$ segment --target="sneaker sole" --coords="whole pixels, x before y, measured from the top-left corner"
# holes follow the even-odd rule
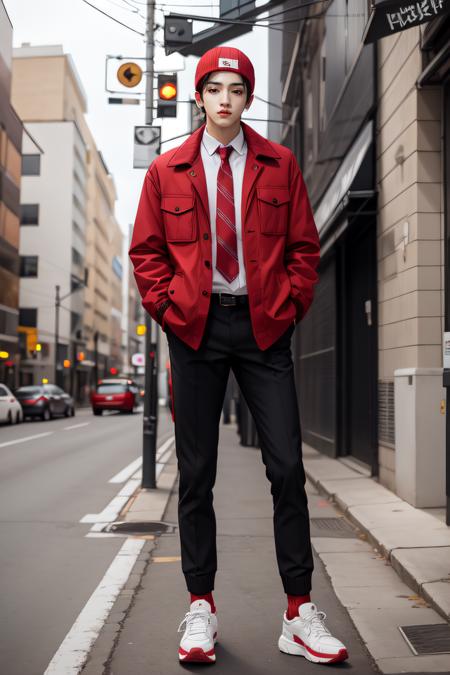
[[[180,648],[179,653],[179,661],[185,662],[210,663],[214,663],[216,660],[214,649],[210,651],[206,652],[200,648],[193,648],[188,652],[186,652]]]
[[[348,658],[348,653],[346,649],[340,649],[338,653],[334,654],[321,655],[318,653],[312,653],[304,646],[281,635],[278,642],[278,647],[281,652],[293,655],[303,656],[308,660],[315,663],[335,663],[343,661]]]
[[[181,647],[179,647],[179,661],[186,662],[215,663],[216,659],[214,646],[210,651],[206,652],[201,648],[191,648],[189,652],[185,650]],[[217,631],[213,636],[214,644],[218,643],[217,642]]]

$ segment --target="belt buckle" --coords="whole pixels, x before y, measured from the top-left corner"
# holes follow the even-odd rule
[[[219,292],[219,304],[222,306],[233,306],[237,304],[236,299],[233,295],[232,297],[222,296],[222,292]]]

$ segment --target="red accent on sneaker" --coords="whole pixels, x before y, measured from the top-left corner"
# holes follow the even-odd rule
[[[193,648],[188,652],[179,646],[179,654],[185,658],[181,659],[185,662],[211,662],[211,657],[214,657],[215,653],[214,648],[206,652],[200,648]]]
[[[305,643],[301,638],[294,634],[293,637],[295,642],[306,648],[308,652],[317,657],[330,658],[333,660],[329,662],[337,662],[342,661],[348,658],[348,654],[346,649],[340,649],[338,653],[324,653],[318,652],[314,650]]]

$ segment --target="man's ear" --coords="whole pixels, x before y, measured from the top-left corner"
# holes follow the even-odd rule
[[[200,95],[198,91],[195,91],[194,95],[197,106],[201,109],[202,112],[204,112],[204,105],[202,102]]]

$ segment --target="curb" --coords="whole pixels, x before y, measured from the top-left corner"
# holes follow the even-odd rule
[[[446,621],[450,621],[450,528],[430,514],[414,507],[380,484],[337,459],[330,458],[303,443],[305,450],[303,461],[306,475],[317,490],[332,500],[350,521],[362,531],[369,543],[383,553],[401,579],[436,610]]]

